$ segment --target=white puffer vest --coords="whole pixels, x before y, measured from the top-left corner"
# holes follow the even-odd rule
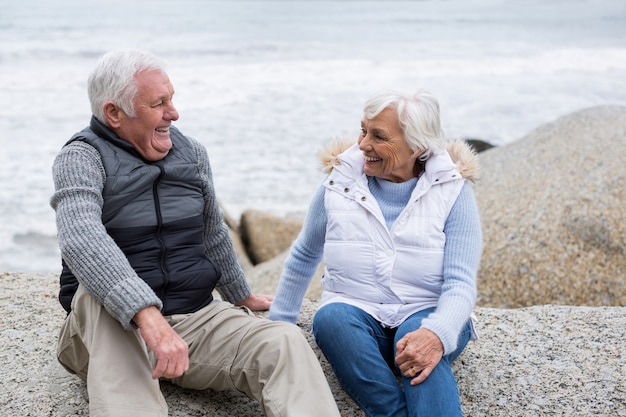
[[[389,230],[379,207],[368,187],[367,178],[363,172],[363,155],[356,144],[339,155],[325,183],[325,206],[328,216],[324,254],[325,273],[322,284],[324,290],[320,305],[336,302],[344,302],[360,307],[386,326],[395,327],[411,314],[423,309],[436,306],[441,290],[445,236],[443,230],[448,215],[465,181],[448,153],[431,157],[425,164],[425,171],[416,186],[407,205]]]

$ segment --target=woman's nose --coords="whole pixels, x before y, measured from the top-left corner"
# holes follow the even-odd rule
[[[366,136],[361,136],[361,138],[359,142],[359,149],[363,151],[371,148],[371,143],[368,135],[364,135]]]

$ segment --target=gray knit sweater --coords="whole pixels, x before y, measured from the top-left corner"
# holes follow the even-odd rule
[[[152,305],[162,308],[161,301],[147,284],[135,273],[124,254],[107,233],[101,219],[103,202],[102,192],[105,182],[105,171],[99,154],[95,148],[81,141],[76,141],[62,148],[55,160],[52,168],[55,190],[50,203],[55,210],[59,245],[62,257],[78,280],[106,309],[126,330],[133,327],[132,318],[139,310]],[[222,275],[216,289],[224,300],[234,303],[245,299],[251,292],[238,261],[228,230],[223,220],[223,213],[216,198],[211,169],[206,149],[197,141],[189,138],[198,158],[198,169],[202,179],[205,203],[204,216],[205,252],[221,269]]]

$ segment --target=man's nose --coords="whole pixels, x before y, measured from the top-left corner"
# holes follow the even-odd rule
[[[168,120],[176,121],[179,117],[179,113],[178,112],[173,104],[171,104],[168,109],[165,115]]]

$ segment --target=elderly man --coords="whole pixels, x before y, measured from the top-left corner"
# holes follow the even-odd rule
[[[50,202],[56,213],[59,243],[63,260],[59,299],[68,313],[59,338],[58,359],[64,367],[87,382],[91,416],[167,416],[167,408],[158,383],[161,378],[185,388],[239,391],[258,401],[267,416],[340,416],[319,362],[298,327],[255,317],[249,310],[268,310],[273,298],[269,296],[252,294],[238,262],[216,198],[206,149],[171,125],[180,117],[172,101],[174,90],[159,58],[143,50],[125,49],[106,53],[98,62],[87,83],[93,116],[88,127],[74,135],[60,151],[53,165],[55,192]],[[213,290],[217,290],[225,301],[213,300]]]

